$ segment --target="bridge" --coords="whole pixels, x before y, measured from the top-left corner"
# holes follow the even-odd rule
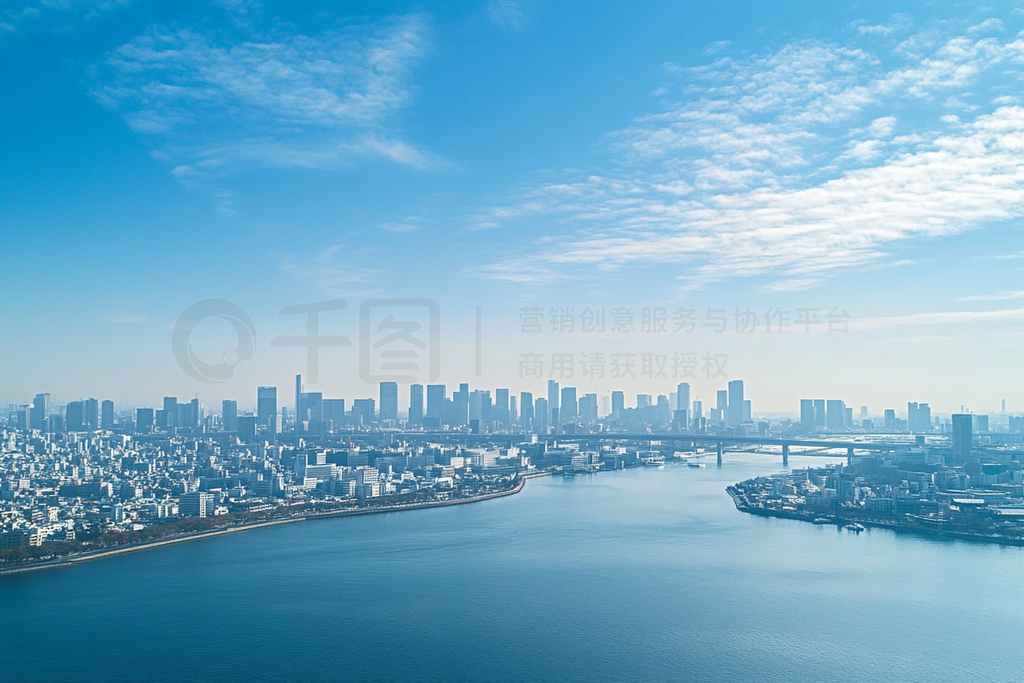
[[[405,440],[477,442],[507,441],[511,444],[536,436],[538,442],[557,443],[598,444],[602,442],[627,441],[643,441],[673,444],[674,448],[686,443],[690,449],[700,445],[713,445],[717,450],[717,465],[722,466],[723,454],[727,445],[781,446],[783,466],[789,466],[790,447],[804,447],[834,450],[846,450],[848,464],[852,460],[855,450],[886,452],[911,445],[905,442],[857,441],[760,436],[737,436],[691,433],[622,433],[606,432],[575,434],[471,434],[441,431],[396,431],[386,433]]]

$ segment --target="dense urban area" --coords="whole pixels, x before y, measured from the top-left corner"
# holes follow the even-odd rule
[[[740,379],[717,393],[715,407],[705,411],[684,382],[667,396],[638,395],[630,408],[619,391],[601,400],[550,380],[546,397],[471,389],[465,383],[449,395],[444,385],[410,385],[407,411],[399,412],[399,386],[392,382],[381,382],[378,398],[356,399],[347,410],[344,401],[305,390],[296,376],[294,411],[279,407],[276,387],[259,387],[254,411],[239,411],[236,401],[223,401],[219,412],[211,411],[196,398],[184,403],[166,396],[160,407],[116,411],[112,401],[80,400],[56,408],[44,392],[28,404],[10,406],[0,436],[2,481],[0,567],[21,569],[265,524],[332,515],[360,514],[466,502],[517,492],[527,477],[555,473],[570,475],[675,462],[699,469],[733,449],[781,457],[784,465],[791,454],[846,456],[846,464],[801,469],[738,483],[727,490],[741,511],[837,525],[856,532],[868,526],[1009,543],[1024,543],[1023,417],[1003,413],[933,415],[927,403],[909,403],[904,417],[891,408],[873,416],[862,406],[857,420],[842,400],[803,400],[798,419],[765,417],[755,421]]]

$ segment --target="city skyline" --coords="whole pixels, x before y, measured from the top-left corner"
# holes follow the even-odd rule
[[[463,382],[449,392],[447,384],[409,384],[404,395],[398,382],[380,382],[377,397],[326,396],[321,392],[306,392],[301,375],[295,376],[293,405],[278,402],[277,387],[260,386],[250,410],[236,399],[223,399],[219,412],[196,397],[183,404],[174,396],[163,396],[161,410],[146,406],[121,406],[117,412],[113,400],[89,398],[56,405],[49,393],[39,393],[28,403],[8,405],[6,419],[19,428],[49,432],[110,430],[116,425],[135,433],[181,428],[246,433],[255,438],[257,431],[272,442],[279,432],[310,433],[373,426],[431,430],[469,427],[480,433],[520,428],[523,433],[558,434],[565,425],[591,426],[603,421],[615,425],[640,424],[686,432],[717,433],[729,428],[737,434],[761,432],[776,425],[796,427],[802,433],[866,433],[955,434],[957,418],[973,417],[976,432],[1021,431],[1024,415],[1007,412],[1004,400],[998,413],[975,412],[961,406],[959,411],[934,412],[928,402],[908,401],[905,408],[873,409],[866,405],[847,405],[844,399],[801,399],[796,411],[755,411],[742,380],[730,380],[726,389],[717,390],[715,404],[705,412],[701,398],[691,399],[690,383],[681,382],[668,394],[639,393],[628,397],[621,389],[605,393],[579,393],[577,387],[547,380],[547,398],[525,391],[515,393],[504,387],[479,388]],[[220,419],[215,425],[208,422],[213,416]]]

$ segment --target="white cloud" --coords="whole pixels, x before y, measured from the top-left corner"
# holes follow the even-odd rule
[[[126,314],[128,315],[115,316],[107,318],[107,322],[114,324],[135,324],[143,322],[147,320],[147,316],[139,314]]]
[[[429,157],[387,130],[389,116],[409,102],[408,73],[425,46],[428,30],[424,17],[408,15],[374,31],[327,32],[319,36],[294,35],[250,36],[230,42],[203,32],[177,28],[156,28],[111,52],[93,69],[97,83],[92,92],[100,102],[120,112],[132,129],[157,141],[157,155],[175,164],[175,175],[182,179],[207,177],[253,166],[335,167],[358,157],[377,157],[420,168],[431,165]]]
[[[91,21],[102,15],[130,4],[131,0],[30,0],[19,2],[7,2],[0,14],[0,35],[13,33],[38,22],[48,22],[50,28],[59,31],[68,31],[78,24]]]
[[[311,257],[302,257],[288,256],[281,263],[282,270],[293,277],[327,292],[352,292],[352,285],[367,285],[373,282],[380,273],[381,269],[359,265],[367,261],[367,253],[363,250],[350,250],[342,243],[329,246]]]
[[[529,220],[568,227],[523,258],[513,258],[473,271],[485,277],[508,279],[518,266],[526,272],[591,268],[612,269],[628,264],[677,264],[692,285],[726,277],[767,276],[773,280],[768,289],[788,291],[812,286],[840,270],[880,262],[899,241],[952,234],[990,222],[1024,216],[1024,107],[1008,106],[938,125],[935,100],[968,85],[977,86],[984,73],[1000,82],[1016,82],[1024,56],[1024,42],[954,37],[892,69],[884,70],[879,57],[856,48],[814,43],[793,44],[772,55],[743,62],[726,59],[690,71],[677,100],[660,113],[642,117],[609,138],[613,158],[606,172],[588,174],[568,172],[558,179],[527,187],[508,202],[475,216],[471,227],[495,227]],[[899,108],[919,113],[899,120],[891,114]]]
[[[506,30],[521,31],[526,28],[527,18],[519,4],[513,0],[493,0],[487,4],[487,14],[492,23],[501,28]]]
[[[948,325],[960,325],[987,322],[1024,321],[1024,308],[1020,309],[1007,309],[991,311],[963,311],[922,313],[896,316],[869,318],[850,322],[850,330],[869,330],[911,326]]]
[[[1015,291],[1005,291],[992,294],[963,296],[956,298],[955,301],[962,302],[969,302],[973,301],[977,302],[1004,301],[1020,299],[1024,299],[1024,290],[1019,290]]]

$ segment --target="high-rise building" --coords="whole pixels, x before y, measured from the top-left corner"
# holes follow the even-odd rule
[[[846,418],[845,404],[842,400],[835,399],[826,401],[826,425],[830,432],[840,432],[844,431]]]
[[[331,430],[336,430],[346,423],[346,416],[345,399],[322,399],[322,420],[325,425],[328,425]]]
[[[718,390],[716,393],[716,407],[711,412],[711,417],[713,421],[723,422],[727,419],[728,405],[728,392],[725,390]]]
[[[689,383],[683,382],[677,385],[676,397],[676,401],[673,406],[673,410],[682,410],[689,411],[691,407],[690,396],[690,387]]]
[[[954,464],[963,464],[969,462],[972,456],[973,438],[973,416],[969,414],[952,414],[952,430],[953,444],[952,455]]]
[[[744,421],[744,387],[742,379],[733,380],[728,383],[728,410],[726,424],[733,426],[740,426]]]
[[[112,429],[114,425],[114,403],[110,400],[104,400],[101,404],[101,414],[100,425],[101,429]]]
[[[426,417],[438,420],[435,426],[440,426],[444,413],[444,403],[446,399],[446,386],[442,384],[427,385],[427,392]]]
[[[578,411],[580,420],[585,423],[590,423],[595,422],[598,418],[598,395],[595,393],[589,393],[580,398],[578,402]]]
[[[424,386],[421,384],[412,384],[410,387],[410,394],[408,418],[408,426],[419,426],[423,424],[424,410]]]
[[[387,420],[396,421],[398,418],[398,386],[397,382],[391,381],[380,382],[379,389],[379,403],[380,419],[382,422]]]
[[[814,399],[813,404],[814,402],[815,426],[817,428],[824,428],[826,425],[826,401],[823,399]]]
[[[323,396],[322,392],[302,392],[300,395],[300,409],[296,418],[297,430],[302,431],[307,427],[312,432],[316,433],[323,418]]]
[[[577,396],[575,387],[563,387],[560,391],[559,414],[559,420],[562,422],[568,422],[576,419],[578,415]]]
[[[986,414],[975,414],[973,417],[973,425],[975,433],[989,433],[989,416]]]
[[[458,426],[463,426],[468,424],[470,392],[469,383],[460,383],[458,392],[453,395],[451,408],[453,412],[451,424]]]
[[[468,417],[470,425],[475,421],[479,424],[488,424],[492,419],[492,404],[490,391],[480,390],[473,390],[469,396],[469,406]]]
[[[146,434],[152,432],[154,425],[154,410],[151,408],[136,408],[135,427],[135,432],[139,434]]]
[[[896,425],[895,409],[884,409],[884,429],[887,431],[895,431]]]
[[[698,400],[693,400],[693,411],[691,417],[691,423],[697,428],[699,428],[699,421],[703,419],[702,401]]]
[[[257,420],[260,428],[272,434],[278,433],[277,424],[277,388],[272,386],[259,386],[257,392]]]
[[[495,390],[494,403],[492,409],[492,419],[500,425],[506,427],[511,423],[510,416],[510,397],[508,388],[498,388]]]
[[[28,428],[42,430],[44,427],[44,421],[50,413],[50,393],[40,393],[34,397],[30,413],[30,424]]]
[[[86,429],[93,431],[99,429],[99,404],[96,398],[88,398],[83,403],[83,418]]]
[[[294,389],[295,397],[295,431],[300,433],[303,420],[308,419],[303,417],[302,412],[302,386],[301,375],[297,374],[295,377],[295,385]]]
[[[912,432],[919,433],[932,431],[930,407],[928,403],[922,403],[908,402],[908,417],[907,422],[908,430]]]
[[[237,416],[237,438],[243,443],[248,444],[255,443],[257,430],[256,426],[257,420],[257,416],[247,415]]]
[[[619,419],[625,407],[624,402],[624,391],[613,391],[611,394],[611,414],[613,419]]]
[[[655,405],[656,409],[656,422],[669,423],[672,419],[672,412],[669,397],[664,395],[658,395]]]
[[[526,427],[530,426],[533,422],[535,417],[534,400],[532,392],[520,392],[520,423]]]
[[[176,397],[165,397],[163,399],[163,416],[162,425],[159,420],[157,426],[163,428],[172,428],[177,425],[178,405]]]
[[[237,420],[237,402],[233,400],[222,400],[221,422],[222,430],[228,432],[236,432],[238,427]]]
[[[811,399],[801,399],[800,404],[800,418],[801,430],[806,433],[814,432],[815,427],[815,418],[814,401]]]
[[[546,430],[549,425],[549,418],[551,414],[551,410],[548,406],[548,400],[542,397],[534,399],[534,414],[533,425],[537,430],[542,432]]]
[[[519,415],[517,402],[517,398],[512,394],[509,398],[509,417],[506,423],[510,426],[519,423]]]
[[[353,421],[357,425],[368,425],[375,421],[376,415],[376,403],[374,399],[369,398],[363,399],[354,399],[351,412]]]
[[[548,423],[556,426],[559,422],[559,382],[549,378],[547,387],[548,391],[547,401],[550,418]]]
[[[73,401],[66,404],[65,411],[65,427],[67,431],[72,432],[85,431],[84,412],[84,401]]]

